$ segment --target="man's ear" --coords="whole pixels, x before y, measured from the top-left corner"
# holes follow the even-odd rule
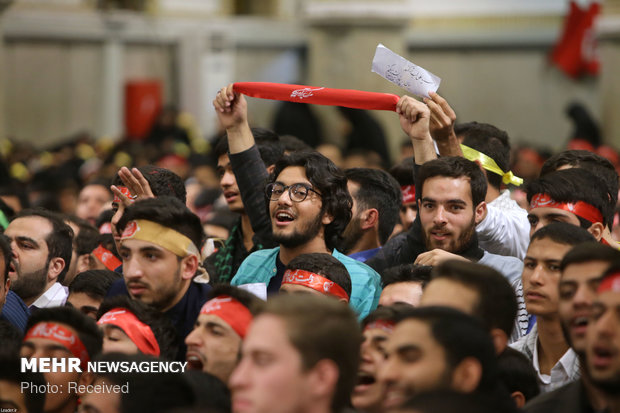
[[[365,230],[373,227],[378,224],[379,218],[379,214],[378,210],[374,208],[371,208],[364,211],[363,210],[362,217],[362,224],[361,229]]]
[[[50,260],[48,267],[47,275],[47,279],[48,283],[53,283],[57,281],[59,275],[65,267],[65,262],[63,258],[59,257],[55,257]]]
[[[90,253],[86,254],[78,255],[77,260],[77,265],[76,269],[77,273],[78,273],[89,270],[90,268]]]
[[[506,348],[508,344],[508,337],[504,331],[498,328],[491,328],[490,333],[495,349],[496,356],[497,355],[501,354]]]
[[[475,207],[474,212],[474,216],[476,226],[478,224],[485,218],[486,214],[487,207],[486,202],[483,201]]]
[[[323,215],[322,220],[322,224],[326,226],[327,225],[331,224],[334,220],[334,217],[330,214],[327,212],[326,211]]]
[[[523,393],[519,391],[514,391],[510,395],[518,409],[522,409],[526,402],[526,399]]]
[[[188,255],[182,259],[181,264],[181,273],[182,279],[187,280],[191,280],[195,274],[197,270],[199,265],[198,258],[196,255]]]
[[[266,169],[269,175],[271,175],[275,169],[275,164],[270,164],[272,165],[269,165]]]
[[[328,397],[331,400],[335,391],[339,376],[339,371],[338,367],[334,361],[329,359],[322,359],[313,366],[308,373],[309,377],[309,388],[315,397],[319,397],[323,399]]]
[[[460,362],[455,368],[452,375],[452,389],[464,393],[471,393],[476,390],[480,382],[482,375],[482,367],[479,360],[472,357],[467,357]]]
[[[595,237],[597,241],[600,241],[603,235],[605,228],[602,223],[598,222],[594,222],[587,230],[589,232]]]

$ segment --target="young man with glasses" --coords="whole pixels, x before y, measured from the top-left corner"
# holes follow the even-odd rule
[[[351,217],[352,199],[347,189],[347,181],[342,171],[335,166],[331,161],[319,153],[300,151],[284,157],[276,163],[275,169],[266,188],[266,200],[272,227],[274,240],[279,243],[279,247],[254,252],[242,263],[231,283],[236,286],[247,284],[263,284],[267,293],[276,293],[279,289],[286,266],[291,260],[301,254],[314,253],[329,253],[345,265],[351,276],[352,286],[350,304],[362,319],[377,306],[381,290],[379,274],[369,267],[338,252],[335,247]]]

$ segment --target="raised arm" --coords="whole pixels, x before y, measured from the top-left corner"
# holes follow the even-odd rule
[[[429,108],[431,112],[430,131],[432,137],[437,144],[437,147],[441,156],[463,156],[458,140],[454,131],[454,125],[456,121],[456,114],[445,99],[433,92],[430,92],[431,99],[425,97],[424,102]]]
[[[396,111],[399,115],[400,124],[402,129],[411,139],[415,155],[415,163],[421,165],[437,157],[434,146],[433,140],[430,133],[429,126],[431,114],[429,108],[423,103],[409,96],[402,96],[398,102],[396,107]]]

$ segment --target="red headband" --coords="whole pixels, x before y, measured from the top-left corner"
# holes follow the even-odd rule
[[[225,321],[243,340],[252,321],[253,317],[247,307],[246,307],[233,297],[226,295],[221,295],[210,300],[204,304],[200,311],[200,314],[214,315]]]
[[[40,322],[34,326],[29,330],[24,338],[24,342],[32,338],[41,338],[54,341],[60,344],[68,350],[75,357],[80,359],[81,363],[81,367],[84,372],[87,368],[87,364],[90,360],[89,355],[84,345],[77,335],[67,328],[54,322]]]
[[[323,294],[329,295],[349,301],[349,296],[340,285],[320,275],[307,271],[298,269],[293,271],[287,269],[284,274],[282,284],[287,283],[301,285],[310,288]]]
[[[403,204],[405,204],[410,203],[415,201],[415,186],[413,185],[408,185],[404,186],[401,186],[401,190],[403,199]]]
[[[532,209],[540,207],[546,207],[564,210],[572,213],[590,222],[594,223],[598,222],[603,223],[603,217],[600,211],[592,205],[582,201],[578,201],[574,203],[565,203],[554,201],[548,194],[538,193],[533,196],[531,200],[530,207]]]
[[[379,329],[384,331],[388,333],[392,332],[395,326],[395,323],[391,321],[385,320],[376,320],[366,325],[364,329],[364,331],[371,329]]]
[[[123,195],[124,195],[131,201],[129,202],[134,202],[135,200],[136,199],[132,198],[132,195],[128,188],[123,186],[117,186],[117,187]],[[121,200],[116,193],[114,196],[113,202],[119,203],[122,201]]]
[[[598,293],[609,291],[614,292],[620,292],[620,272],[615,272],[604,277],[597,290]]]
[[[334,89],[322,87],[316,87],[300,85],[271,83],[267,82],[238,82],[233,84],[233,90],[238,93],[253,97],[259,98],[312,104],[341,106],[351,108],[374,110],[384,110],[395,111],[400,97],[392,94],[343,89]]]
[[[107,324],[116,326],[122,329],[123,331],[137,347],[140,352],[146,355],[152,355],[158,357],[160,354],[160,347],[151,328],[147,325],[139,320],[135,315],[126,309],[122,308],[114,308],[103,314],[97,322],[98,325],[105,325]]]
[[[123,263],[107,249],[100,244],[99,246],[92,251],[92,254],[103,263],[105,267],[111,271],[113,271]]]

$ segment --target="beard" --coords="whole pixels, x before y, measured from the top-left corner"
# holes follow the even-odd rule
[[[28,273],[21,273],[21,270],[16,271],[18,275],[14,281],[12,281],[10,289],[14,291],[22,300],[26,301],[30,299],[39,297],[44,292],[47,281],[47,267]]]
[[[305,227],[300,230],[295,230],[290,234],[285,234],[274,232],[273,237],[274,240],[286,248],[295,248],[306,244],[317,236],[322,226],[322,215],[318,213],[314,220],[306,225]]]
[[[437,248],[439,248],[451,253],[458,253],[466,249],[467,246],[471,243],[475,230],[475,217],[473,214],[470,224],[465,228],[461,232],[457,239],[450,239],[447,245],[442,246],[433,245],[433,240],[431,236],[431,231],[442,228],[432,226],[429,230],[424,229],[424,242],[427,250],[431,250]]]
[[[594,385],[597,388],[608,395],[613,396],[617,396],[620,392],[620,372],[616,372],[614,376],[604,379],[597,379],[591,378]]]
[[[361,219],[358,217],[353,217],[345,229],[342,235],[342,240],[338,244],[338,250],[346,255],[348,255],[355,245],[361,238],[364,232],[360,226]]]

